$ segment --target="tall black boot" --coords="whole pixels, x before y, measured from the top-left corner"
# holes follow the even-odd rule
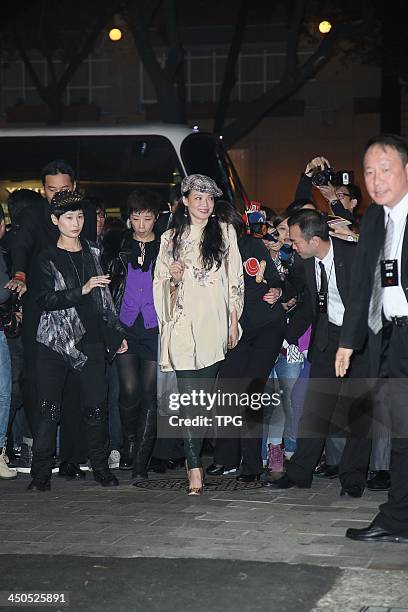
[[[133,465],[133,460],[135,451],[136,439],[136,435],[135,435],[137,423],[137,417],[139,405],[137,404],[129,406],[125,406],[119,403],[119,409],[122,426],[123,438],[123,446],[119,465],[119,469],[124,470],[131,470]]]
[[[139,480],[148,478],[148,466],[153,450],[157,434],[157,412],[156,407],[144,411],[138,425],[138,443],[134,456],[132,478]]]
[[[133,465],[134,456],[135,450],[135,434],[126,434],[125,431],[123,435],[124,439],[119,466],[119,470],[131,470]]]

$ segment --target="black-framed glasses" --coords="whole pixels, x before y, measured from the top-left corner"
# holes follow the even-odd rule
[[[340,193],[336,193],[338,199],[341,200],[345,199],[346,198],[351,198],[350,194],[349,194],[342,192],[338,192]]]

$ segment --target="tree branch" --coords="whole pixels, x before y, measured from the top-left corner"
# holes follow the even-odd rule
[[[345,37],[357,34],[367,26],[366,22],[359,21],[335,26],[330,33],[324,37],[316,50],[301,66],[291,73],[285,72],[280,82],[254,101],[246,105],[239,117],[226,127],[222,132],[225,145],[229,147],[237,141],[242,138],[256,126],[271,108],[282,102],[295,93],[308,79],[312,78],[331,57],[338,42]]]
[[[48,84],[48,88],[53,87],[57,87],[57,78],[54,63],[52,59],[52,58],[48,52],[44,51],[44,56],[46,60],[47,66],[49,73],[51,81],[51,84]]]
[[[28,56],[25,48],[20,36],[17,26],[14,29],[14,37],[16,45],[17,50],[21,57],[29,75],[34,85],[37,89],[42,99],[46,102],[47,100],[47,94],[46,89],[44,85],[41,81],[36,72],[31,61]]]
[[[285,74],[288,75],[298,68],[298,44],[300,32],[303,21],[305,9],[305,0],[297,0],[291,14],[290,24],[287,41],[287,47],[285,67]]]
[[[117,11],[117,6],[108,10],[102,11],[96,19],[92,28],[88,34],[85,34],[78,49],[72,57],[66,69],[60,79],[57,86],[60,93],[64,91],[67,85],[71,80],[81,64],[88,56],[91,52],[102,30],[108,21]]]
[[[148,0],[141,3],[130,1],[127,6],[127,14],[128,22],[132,32],[134,40],[139,56],[155,86],[160,82],[162,75],[162,68],[156,57],[151,40],[149,29],[153,16],[155,12],[161,4],[161,0]]]
[[[177,13],[175,0],[164,0],[164,11],[167,28],[169,43],[169,52],[165,67],[166,78],[173,83],[184,61],[184,50],[181,43],[177,21]]]
[[[241,0],[231,43],[225,67],[223,79],[220,92],[220,95],[217,107],[213,131],[218,134],[223,128],[230,101],[231,94],[236,82],[236,65],[242,45],[249,6],[249,0]]]

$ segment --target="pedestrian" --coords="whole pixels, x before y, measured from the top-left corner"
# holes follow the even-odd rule
[[[66,191],[57,193],[51,200],[50,209],[52,222],[59,230],[57,244],[43,251],[38,258],[34,272],[34,297],[41,313],[36,338],[38,345],[37,350],[36,371],[39,407],[39,421],[34,438],[31,474],[33,478],[28,490],[45,491],[50,490],[53,457],[55,452],[57,427],[62,415],[62,403],[68,372],[73,374],[71,380],[80,390],[81,408],[85,425],[89,456],[95,480],[103,486],[114,486],[119,483],[108,467],[108,449],[106,383],[105,368],[107,351],[110,359],[128,348],[108,289],[109,277],[103,274],[99,262],[99,250],[88,241],[80,238],[84,223],[83,200],[79,194]]]
[[[160,365],[163,371],[175,370],[180,392],[189,394],[202,391],[210,392],[220,365],[229,349],[233,349],[239,340],[240,330],[238,323],[243,307],[243,274],[241,257],[238,249],[236,233],[232,226],[219,221],[214,206],[216,198],[223,194],[211,177],[195,174],[184,178],[181,184],[181,197],[173,218],[173,228],[163,233],[154,276],[154,301],[159,322],[160,340]],[[203,489],[203,473],[200,455],[204,431],[186,425],[183,429],[183,436],[190,495],[200,495]],[[202,416],[204,410],[201,405],[196,416]]]
[[[6,448],[6,437],[8,425],[11,402],[11,398],[12,376],[10,355],[4,330],[7,326],[12,324],[11,315],[12,317],[11,306],[10,291],[5,286],[9,279],[7,272],[2,250],[0,248],[0,479],[14,479],[17,475],[16,471],[7,467],[8,459],[5,452]],[[4,225],[4,217],[3,210],[0,205],[0,234]]]
[[[30,197],[32,204],[21,210],[27,197],[24,193],[22,198],[16,196],[13,200],[12,209],[20,200],[19,211],[17,218],[19,226],[13,237],[11,245],[11,256],[13,268],[13,276],[7,286],[12,290],[16,290],[22,298],[23,310],[23,321],[21,335],[24,353],[23,406],[33,438],[35,433],[39,419],[36,371],[37,347],[36,336],[40,315],[40,309],[34,298],[33,270],[39,253],[50,246],[55,246],[59,237],[58,227],[51,221],[50,206],[51,200],[57,192],[64,190],[75,192],[77,188],[75,173],[71,165],[62,159],[55,159],[42,168],[41,177],[45,198]],[[79,403],[77,386],[70,383],[67,387],[64,399],[68,409],[63,412],[63,419],[60,429],[60,456],[59,475],[67,479],[75,479],[85,476],[79,465],[87,460],[86,441],[83,435],[84,426],[80,423],[81,413],[77,412]],[[84,209],[84,222],[81,237],[92,241],[96,240],[96,224],[95,207],[89,206]],[[31,448],[25,446],[22,450],[26,458],[25,466],[29,467],[31,460]]]
[[[353,540],[365,541],[408,542],[408,414],[406,409],[408,366],[408,284],[407,263],[408,235],[407,225],[408,205],[408,144],[399,135],[383,134],[369,140],[366,146],[363,163],[366,188],[373,201],[364,214],[360,227],[360,235],[352,274],[351,295],[344,317],[344,324],[335,363],[337,376],[344,377],[355,360],[355,353],[363,344],[367,335],[370,356],[371,376],[378,379],[378,387],[382,387],[385,379],[389,379],[386,396],[384,419],[389,428],[391,436],[391,458],[390,469],[391,485],[386,503],[382,504],[377,515],[369,526],[360,529],[350,528],[345,535]]]
[[[140,188],[131,192],[127,199],[128,218],[131,228],[125,234],[120,247],[109,266],[112,281],[110,287],[120,320],[124,328],[128,345],[127,352],[119,356],[116,361],[119,379],[119,407],[124,441],[119,466],[123,470],[132,470],[133,484],[148,478],[148,465],[156,438],[157,402],[157,368],[158,324],[153,299],[153,271],[159,248],[159,241],[155,234],[155,224],[159,215],[159,199],[155,192],[144,188]]]

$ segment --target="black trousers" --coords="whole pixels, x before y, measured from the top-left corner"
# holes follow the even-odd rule
[[[33,439],[40,420],[38,394],[38,379],[36,365],[39,345],[36,341],[37,329],[41,312],[36,304],[27,293],[24,303],[24,314],[22,332],[22,337],[24,364],[23,391],[23,406]],[[67,383],[63,398],[64,408],[60,425],[60,462],[66,462],[81,463],[87,459],[87,449],[85,429],[80,408],[80,398],[78,386],[74,379]],[[71,378],[71,372],[67,375]]]
[[[12,388],[10,412],[7,433],[7,452],[13,452],[13,443],[12,426],[17,412],[23,405],[22,393],[23,377],[23,349],[21,337],[16,337],[18,338],[8,339],[7,341],[10,353],[12,369]]]
[[[266,383],[279,353],[284,338],[285,324],[284,319],[244,332],[237,346],[228,352],[224,361],[221,365],[219,376],[219,388],[225,392],[235,392],[252,395],[264,392]],[[255,410],[250,407],[242,409],[237,405],[235,412],[243,415],[243,426],[240,437],[230,436],[222,438],[222,430],[218,428],[214,456],[214,462],[225,467],[238,467],[241,463],[241,474],[252,475],[260,474],[263,468],[262,459],[262,444],[264,413],[262,408]],[[219,407],[221,413],[224,407]]]
[[[103,344],[86,345],[81,348],[88,358],[82,370],[72,370],[61,355],[39,344],[38,346],[36,367],[39,408],[39,418],[33,445],[33,459],[31,473],[34,478],[43,481],[47,480],[51,477],[53,456],[55,452],[57,427],[60,421],[63,410],[68,410],[67,405],[63,406],[63,397],[67,383],[75,385],[78,389],[81,400],[80,404],[84,422],[90,461],[94,471],[104,470],[108,468],[108,442],[105,361],[105,352]]]
[[[310,486],[315,468],[320,458],[327,437],[347,437],[346,445],[340,461],[339,476],[343,486],[357,485],[365,488],[371,443],[369,435],[371,422],[372,402],[367,379],[369,367],[367,351],[354,355],[348,378],[344,379],[336,378],[334,366],[335,356],[339,344],[340,328],[329,323],[329,342],[325,350],[321,351],[314,346],[310,377],[303,412],[299,425],[296,451],[286,466],[287,475],[299,485]]]
[[[408,537],[408,411],[407,407],[408,399],[408,327],[401,327],[386,325],[381,332],[381,356],[380,377],[389,379],[384,381],[388,386],[382,419],[385,425],[389,429],[391,437],[391,457],[390,468],[391,484],[387,502],[381,505],[374,522],[391,532]],[[374,341],[380,341],[377,337]]]

